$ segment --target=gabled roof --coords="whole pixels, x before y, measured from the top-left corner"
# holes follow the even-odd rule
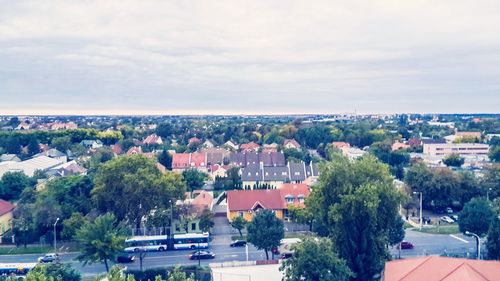
[[[418,281],[422,280],[429,281],[487,281],[500,280],[500,261],[488,261],[464,259],[433,256],[408,259],[391,261],[386,263],[384,273],[383,281]]]
[[[283,209],[286,207],[283,200],[282,200],[280,191],[275,189],[268,189],[264,190],[232,190],[227,192],[228,211],[244,211],[253,210],[257,202],[261,206],[267,209],[272,209],[274,210]]]
[[[332,142],[332,145],[337,148],[341,148],[346,147],[348,148],[352,146],[349,143],[345,142]]]
[[[142,148],[139,146],[135,146],[131,147],[127,152],[127,156],[128,155],[142,154]]]
[[[172,155],[172,168],[188,168],[190,164],[190,154],[188,153],[176,153]]]
[[[0,216],[2,216],[7,213],[11,212],[15,207],[16,206],[11,203],[2,199],[0,199]]]
[[[296,148],[300,148],[302,146],[294,139],[285,139],[283,146],[292,146]]]
[[[250,143],[241,144],[240,147],[241,150],[244,151],[250,151],[254,150],[255,152],[259,147],[260,149],[260,145],[258,145],[258,144],[254,142],[250,142]]]
[[[161,137],[155,134],[153,134],[148,136],[147,136],[143,142],[144,144],[148,145],[161,144],[163,143]]]

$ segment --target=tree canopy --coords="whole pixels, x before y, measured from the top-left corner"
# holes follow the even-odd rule
[[[247,241],[253,244],[256,248],[260,250],[264,250],[266,254],[266,258],[269,259],[269,252],[274,248],[279,246],[281,241],[284,237],[284,226],[283,221],[277,218],[274,213],[270,210],[262,210],[257,212],[253,219],[247,226]]]

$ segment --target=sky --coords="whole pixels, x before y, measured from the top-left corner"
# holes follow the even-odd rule
[[[0,0],[0,114],[291,114],[314,113],[500,113],[500,0],[372,0],[244,1],[237,0],[167,1],[89,0],[85,1],[49,0],[22,1]]]

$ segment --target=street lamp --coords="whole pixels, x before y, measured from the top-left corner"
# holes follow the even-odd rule
[[[56,227],[59,220],[59,218],[57,218],[54,224],[54,252],[57,256],[57,238]]]
[[[470,235],[475,237],[477,242],[477,258],[479,261],[480,257],[481,247],[480,241],[480,237],[476,234],[469,231],[466,231],[465,233],[466,235]]]
[[[421,231],[423,223],[422,210],[422,206],[423,200],[422,196],[423,196],[422,192],[417,192],[413,192],[413,194],[417,194],[419,193],[420,195],[420,200],[419,217],[419,228]]]

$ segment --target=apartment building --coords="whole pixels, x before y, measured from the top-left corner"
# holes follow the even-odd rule
[[[427,155],[438,156],[443,156],[455,153],[462,156],[469,155],[488,155],[489,149],[489,145],[480,143],[423,143],[423,153]]]

